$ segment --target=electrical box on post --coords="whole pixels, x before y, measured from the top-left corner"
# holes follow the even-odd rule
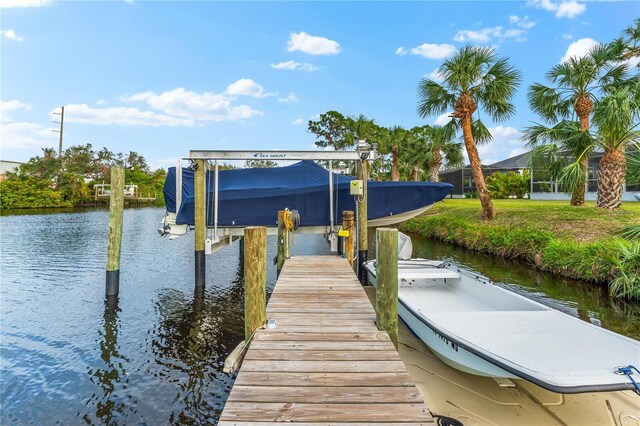
[[[350,195],[355,196],[363,196],[363,181],[361,180],[352,180],[350,183]]]

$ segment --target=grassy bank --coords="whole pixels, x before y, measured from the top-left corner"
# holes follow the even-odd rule
[[[610,282],[617,274],[615,259],[619,256],[621,238],[616,235],[624,226],[640,223],[640,203],[625,203],[622,209],[614,211],[596,210],[592,202],[583,207],[570,207],[567,201],[505,200],[493,200],[497,214],[493,221],[485,221],[480,218],[481,208],[478,199],[447,199],[419,217],[409,220],[400,226],[401,230],[435,238],[471,249],[499,256],[524,260],[539,268],[568,277],[600,283]]]

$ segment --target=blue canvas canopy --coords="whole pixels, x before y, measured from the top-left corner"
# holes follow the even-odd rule
[[[299,210],[302,226],[318,226],[329,225],[329,171],[311,161],[302,161],[285,167],[225,170],[219,172],[219,209],[218,226],[274,226],[277,219],[277,212],[286,208]],[[418,182],[382,182],[368,181],[368,218],[373,219],[394,215],[418,209],[442,200],[450,193],[453,185],[446,183]],[[194,171],[182,168],[182,202],[177,211],[176,224],[194,225]],[[354,197],[349,194],[349,182],[355,178],[334,173],[334,216],[339,224],[342,210],[355,210]],[[164,188],[164,193],[167,212],[176,213],[176,167],[169,169]],[[206,213],[208,226],[213,226],[214,182],[215,174],[208,170],[205,175],[206,189]]]

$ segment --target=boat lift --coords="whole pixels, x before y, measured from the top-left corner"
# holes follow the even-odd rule
[[[316,160],[329,162],[329,169],[330,225],[328,230],[326,226],[305,227],[302,233],[328,234],[329,241],[337,241],[335,234],[333,168],[333,161],[353,161],[374,160],[377,155],[375,145],[370,145],[362,140],[358,142],[356,150],[350,151],[278,151],[274,150],[258,151],[230,150],[191,150],[186,160],[201,160],[214,162],[214,193],[213,212],[214,218],[213,235],[205,240],[205,253],[210,254],[229,244],[243,235],[243,227],[225,227],[219,236],[218,219],[219,198],[218,193],[219,160],[260,160],[283,161]],[[180,206],[182,199],[182,160],[180,160],[176,168],[176,206]],[[277,234],[277,227],[267,227],[267,234],[272,235]],[[188,229],[184,225],[184,233]]]

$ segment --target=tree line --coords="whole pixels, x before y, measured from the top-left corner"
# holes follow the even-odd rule
[[[527,90],[529,106],[545,122],[532,124],[524,130],[522,139],[532,151],[532,164],[535,169],[542,169],[553,179],[561,181],[572,193],[571,205],[583,206],[589,156],[598,150],[604,152],[599,164],[597,178],[597,207],[611,209],[619,207],[625,178],[640,178],[640,145],[637,127],[640,116],[640,76],[637,67],[632,67],[628,60],[640,58],[640,18],[618,38],[610,42],[593,47],[586,56],[569,60],[554,67],[546,73],[547,84],[534,83]],[[466,150],[478,196],[481,202],[483,219],[492,219],[494,215],[491,193],[505,193],[500,190],[491,191],[484,176],[476,145],[492,141],[491,133],[476,113],[481,111],[494,122],[504,122],[516,114],[512,100],[522,80],[522,73],[510,64],[508,58],[499,58],[490,47],[466,46],[444,60],[438,71],[439,79],[423,78],[418,85],[418,115],[423,118],[448,113],[452,119],[446,126],[422,126],[406,129],[399,126],[383,127],[364,116],[346,116],[336,111],[329,111],[308,122],[308,130],[316,136],[316,146],[338,150],[353,149],[359,139],[376,144],[381,157],[372,164],[372,178],[396,181],[424,179],[438,182],[440,168],[460,166],[463,160],[462,149]],[[512,180],[516,192],[521,192],[523,182],[515,182],[512,176],[499,181],[495,178],[488,181],[496,188]]]
[[[147,194],[154,194],[163,202],[162,188],[166,177],[166,170],[159,169],[152,172],[144,157],[133,151],[127,154],[115,153],[105,148],[95,152],[91,144],[70,146],[60,155],[52,148],[44,148],[42,156],[33,157],[27,162],[19,166],[16,171],[7,173],[6,178],[0,185],[0,208],[70,207],[94,203],[93,185],[97,183],[110,183],[110,170],[113,165],[125,166],[125,183],[138,185],[138,193]]]

